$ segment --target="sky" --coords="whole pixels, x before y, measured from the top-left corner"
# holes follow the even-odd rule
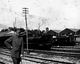
[[[27,21],[29,30],[30,29],[39,29],[43,30],[47,27],[49,27],[49,29],[53,29],[60,30],[67,28],[74,28],[79,29],[80,27],[80,0],[0,0],[0,24],[5,24],[3,25],[11,26],[15,25],[17,27],[21,27],[25,28],[26,23],[25,25],[25,23],[23,9],[24,7],[28,8]]]

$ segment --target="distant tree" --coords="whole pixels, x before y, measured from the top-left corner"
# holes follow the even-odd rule
[[[37,37],[41,36],[41,31],[36,29],[37,30],[33,30],[33,33],[35,37]]]
[[[7,29],[2,29],[1,32],[7,32],[9,30]]]
[[[5,29],[5,32],[9,31],[7,30],[9,29]]]
[[[11,31],[15,31],[19,28],[13,27],[9,27],[8,29]]]
[[[13,31],[15,29],[12,27],[7,28],[11,31]]]
[[[23,32],[26,30],[24,28],[20,28],[20,31]]]
[[[6,30],[2,29],[1,32],[4,32]]]

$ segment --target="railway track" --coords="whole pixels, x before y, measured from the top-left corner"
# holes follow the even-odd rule
[[[76,58],[80,57],[80,49],[70,48],[71,49],[65,48],[54,48],[51,50],[39,50],[29,49],[30,52],[41,53],[46,54],[53,55],[57,54],[56,55],[58,54],[59,55],[69,56],[72,57],[70,56],[74,57],[78,57]],[[24,50],[26,52],[27,52],[25,48]]]
[[[56,60],[48,58],[45,58],[33,55],[26,55],[26,54],[25,52],[24,57],[21,58],[24,60],[29,61],[42,64],[48,64],[52,62],[55,63],[68,64],[77,64],[69,61],[64,61]],[[10,56],[10,52],[7,50],[2,50],[2,52],[0,52],[0,54],[8,56]],[[34,51],[37,52],[40,50],[38,50]],[[32,52],[34,50],[29,50]],[[50,53],[52,52],[47,52]],[[40,51],[40,52],[41,52],[42,51]],[[10,62],[11,62],[11,61],[10,60]]]
[[[70,56],[75,57],[79,57],[80,55],[80,49],[73,49],[61,48],[54,48],[51,50],[39,50],[29,49],[30,52],[40,53],[52,55],[58,54],[59,55],[64,55],[68,56],[72,57]],[[24,50],[26,52],[27,52],[25,48]],[[5,49],[6,51],[8,50],[6,49]]]
[[[56,51],[60,51],[71,52],[76,53],[80,53],[80,47],[79,49],[73,48],[52,48],[52,50]]]
[[[51,50],[37,50],[31,49],[30,52],[41,53],[51,55],[57,55],[66,56],[79,58],[80,56],[80,51],[78,50],[72,50],[74,51],[70,50],[64,50],[60,49],[62,50],[57,49]],[[25,49],[25,51],[26,51],[26,50]]]

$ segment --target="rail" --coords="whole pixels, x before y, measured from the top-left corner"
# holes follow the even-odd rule
[[[44,63],[44,64],[48,62],[55,62],[65,64],[76,64],[72,62],[67,62],[56,60],[49,59],[45,58],[37,57],[37,56],[25,55],[25,56],[21,58],[24,60],[29,61],[37,63],[42,63],[40,64]],[[10,56],[10,53],[7,51],[2,51],[4,52],[0,52],[0,54],[8,56]],[[13,62],[12,61],[8,61],[7,59],[3,59],[9,62]]]

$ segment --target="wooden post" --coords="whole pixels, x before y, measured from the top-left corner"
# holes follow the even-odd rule
[[[26,38],[27,50],[27,54],[29,54],[28,45],[28,31],[27,20],[28,8],[23,8],[23,12],[25,16],[25,20],[26,26]]]

